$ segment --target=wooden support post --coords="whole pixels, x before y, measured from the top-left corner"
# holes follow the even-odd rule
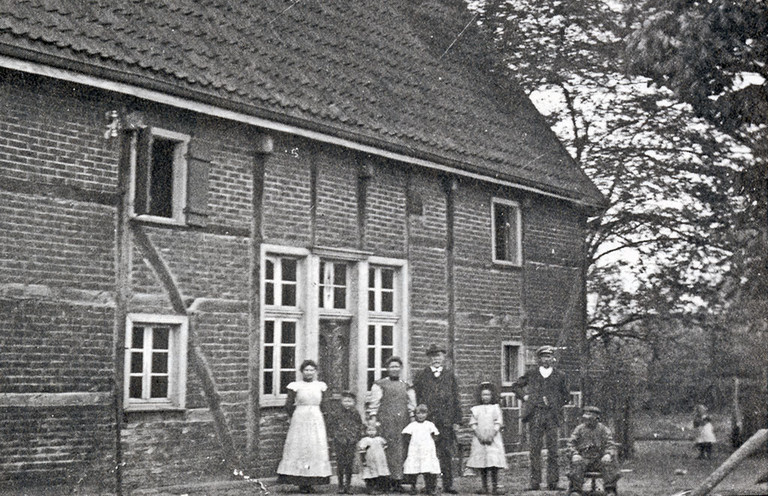
[[[763,450],[768,439],[768,429],[761,429],[751,437],[737,450],[716,470],[706,478],[704,482],[693,491],[689,496],[705,496],[746,458],[762,448]]]

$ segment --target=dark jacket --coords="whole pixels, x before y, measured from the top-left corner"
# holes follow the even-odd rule
[[[521,399],[527,394],[529,397],[527,401],[523,403],[522,421],[526,422],[532,419],[534,415],[546,415],[559,424],[561,408],[569,402],[570,396],[566,374],[555,368],[549,377],[545,378],[540,374],[538,365],[530,369],[511,386],[512,391]]]
[[[435,378],[430,367],[426,367],[415,376],[413,386],[416,396],[417,404],[426,404],[429,409],[428,420],[432,421],[443,434],[441,427],[445,428],[456,424],[460,424],[462,419],[457,380],[452,371],[444,368],[440,376]]]
[[[356,444],[364,434],[364,426],[361,415],[356,408],[346,409],[339,405],[334,410],[329,416],[329,432],[334,443]]]

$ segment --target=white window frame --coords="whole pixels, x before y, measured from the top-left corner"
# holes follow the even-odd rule
[[[136,191],[136,171],[138,138],[135,132],[131,139],[129,197],[129,211],[132,218],[160,224],[179,225],[185,225],[185,211],[187,196],[187,155],[190,139],[189,135],[176,132],[165,129],[152,127],[151,130],[152,136],[175,141],[179,143],[174,152],[173,180],[172,217],[166,217],[136,213],[134,207]]]
[[[312,267],[308,260],[309,254],[307,249],[275,245],[263,244],[261,248],[260,281],[260,331],[259,348],[260,364],[258,376],[261,406],[283,406],[288,395],[279,392],[279,383],[273,383],[273,394],[264,394],[264,354],[265,350],[264,333],[266,320],[287,321],[292,321],[296,323],[294,380],[298,379],[298,366],[306,357],[317,356],[316,346],[309,350],[308,345],[312,340],[307,331],[307,324],[311,317],[308,312],[312,291],[308,289],[308,275]],[[276,284],[274,293],[276,305],[266,305],[265,297],[266,267],[268,258],[289,258],[297,260],[296,273],[296,306],[282,306],[282,295]],[[280,370],[279,363],[280,350],[276,345],[273,352],[278,361],[274,362],[275,370]],[[279,379],[277,375],[272,380]],[[317,291],[316,287],[312,290]]]
[[[503,265],[518,267],[522,266],[522,215],[520,203],[514,201],[493,197],[491,203],[491,242],[493,263]],[[516,221],[516,228],[514,233],[508,232],[509,240],[510,243],[514,242],[516,246],[514,248],[516,260],[510,260],[500,259],[497,252],[496,225],[496,216],[495,214],[497,205],[503,206],[510,209],[515,213]]]
[[[330,316],[351,317],[350,306],[352,285],[350,277],[354,270],[353,264],[346,260],[342,260],[330,258],[319,257],[317,274],[318,280],[318,287],[325,287],[325,294],[322,296],[318,294],[318,312],[323,316]],[[345,291],[344,308],[334,308],[334,293],[333,289],[340,286],[334,283],[329,284],[321,278],[319,271],[320,264],[325,264],[325,275],[335,273],[328,268],[343,264],[346,268],[344,285]],[[324,306],[320,307],[321,299]],[[330,306],[325,305],[330,302]]]
[[[408,308],[408,266],[406,260],[371,256],[363,263],[359,263],[359,287],[358,310],[359,314],[358,347],[360,358],[358,366],[358,396],[364,398],[369,392],[367,386],[369,369],[367,362],[369,345],[368,340],[368,331],[369,325],[393,325],[393,354],[400,357],[403,361],[403,371],[401,377],[408,377],[408,358],[406,352],[409,348],[408,323],[409,319]],[[384,268],[393,270],[393,310],[389,312],[369,311],[369,272],[370,268]],[[382,377],[384,368],[382,363],[375,363],[375,381]],[[377,308],[380,308],[380,280],[375,282]],[[380,361],[381,351],[379,348],[376,352],[376,359]]]
[[[510,387],[516,379],[524,373],[525,369],[525,350],[522,342],[517,340],[506,340],[501,342],[501,383],[503,387]],[[506,347],[517,347],[517,366],[516,377],[510,381],[506,380],[505,374],[506,368]]]
[[[124,410],[129,411],[176,410],[185,408],[187,363],[188,327],[188,317],[179,315],[131,313],[126,316],[125,339],[124,375]],[[131,358],[133,325],[150,325],[168,326],[172,329],[169,335],[168,368],[168,398],[154,398],[144,399],[130,398]],[[144,352],[144,358],[145,368],[151,360],[151,355]],[[146,368],[141,374],[146,374]]]

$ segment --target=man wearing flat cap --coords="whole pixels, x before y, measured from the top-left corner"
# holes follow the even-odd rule
[[[462,417],[459,399],[458,382],[453,372],[444,367],[446,352],[445,348],[432,344],[426,352],[431,364],[416,374],[413,383],[413,388],[415,392],[417,404],[426,404],[429,410],[427,419],[434,423],[439,432],[436,441],[437,453],[442,474],[442,493],[457,494],[453,486],[453,477],[451,463],[455,437],[455,433],[458,429]]]
[[[583,408],[583,422],[575,428],[568,442],[568,451],[570,459],[570,466],[569,477],[570,483],[569,496],[581,496],[584,482],[584,474],[588,471],[601,472],[606,496],[616,496],[617,481],[619,477],[615,446],[610,429],[599,421],[600,409],[591,405]]]
[[[557,489],[559,477],[558,452],[558,428],[560,424],[562,406],[568,403],[570,397],[566,374],[554,368],[554,348],[550,346],[541,346],[536,351],[538,366],[529,370],[512,384],[511,390],[522,400],[522,421],[528,424],[530,443],[530,489],[539,491],[541,480],[541,452],[544,437],[546,437],[547,459],[547,487],[551,490]]]

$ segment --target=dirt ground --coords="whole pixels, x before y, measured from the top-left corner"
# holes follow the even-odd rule
[[[619,496],[674,496],[685,490],[696,487],[729,456],[732,450],[724,445],[717,445],[712,460],[696,460],[696,452],[691,440],[638,440],[635,444],[636,454],[634,459],[622,464],[623,476],[619,483]],[[255,482],[231,479],[163,488],[145,488],[131,492],[130,496],[255,496],[265,494]],[[726,479],[716,487],[710,496],[768,496],[768,484],[756,485],[754,481],[768,466],[768,456],[762,454],[745,461]],[[506,495],[539,496],[564,496],[567,485],[566,470],[561,469],[560,491],[531,491],[527,489],[528,469],[524,467],[514,467],[501,473],[500,481]],[[18,488],[12,491],[0,491],[0,496],[55,496],[67,494],[89,495],[106,493],[93,492],[84,487],[68,488],[47,487],[43,488]],[[463,494],[475,494],[480,486],[480,478],[474,475],[466,475],[456,479],[456,488]],[[295,486],[276,485],[274,478],[261,480],[270,495],[284,495],[297,494]],[[316,486],[317,493],[336,494],[337,485]],[[353,482],[357,493],[364,494],[364,483],[356,476]]]

